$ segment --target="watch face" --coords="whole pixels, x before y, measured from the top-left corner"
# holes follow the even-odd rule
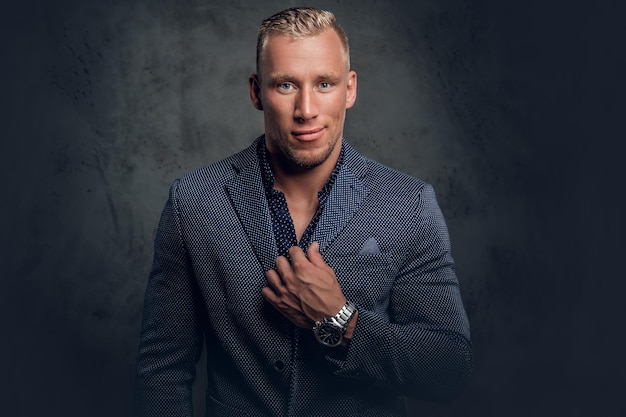
[[[338,346],[341,342],[343,338],[343,333],[340,328],[328,323],[325,323],[321,325],[316,327],[315,331],[315,335],[318,341],[322,344],[329,347],[334,347]]]

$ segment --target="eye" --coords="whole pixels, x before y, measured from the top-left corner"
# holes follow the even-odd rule
[[[278,89],[285,91],[289,91],[293,89],[293,85],[289,83],[282,83],[278,84]]]
[[[329,89],[331,87],[331,83],[327,82],[321,82],[319,85],[320,88],[323,89]]]

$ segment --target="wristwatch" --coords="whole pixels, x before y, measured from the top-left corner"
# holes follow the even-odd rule
[[[341,343],[349,322],[356,311],[356,307],[352,302],[348,301],[334,317],[325,318],[315,323],[313,330],[315,336],[319,343],[328,347],[336,347]]]

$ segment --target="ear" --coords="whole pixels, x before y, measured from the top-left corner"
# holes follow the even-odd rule
[[[346,93],[346,109],[351,108],[355,103],[357,95],[357,75],[355,71],[349,71],[348,76],[347,88]]]
[[[249,79],[249,90],[250,96],[253,106],[257,109],[262,111],[263,108],[260,91],[260,82],[257,74],[250,74]]]

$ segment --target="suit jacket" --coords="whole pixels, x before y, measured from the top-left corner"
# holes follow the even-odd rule
[[[188,174],[173,183],[156,233],[154,262],[146,289],[143,323],[137,366],[136,414],[144,416],[188,416],[192,415],[191,387],[204,340],[207,347],[207,416],[398,416],[404,414],[401,395],[444,400],[456,396],[470,373],[472,355],[468,322],[460,296],[446,225],[430,185],[363,157],[344,141],[345,159],[312,238],[319,243],[324,260],[334,269],[345,296],[357,305],[359,313],[353,337],[348,348],[324,348],[315,341],[311,331],[296,328],[261,297],[261,289],[266,286],[265,272],[272,267],[278,254],[254,144],[231,157]]]

